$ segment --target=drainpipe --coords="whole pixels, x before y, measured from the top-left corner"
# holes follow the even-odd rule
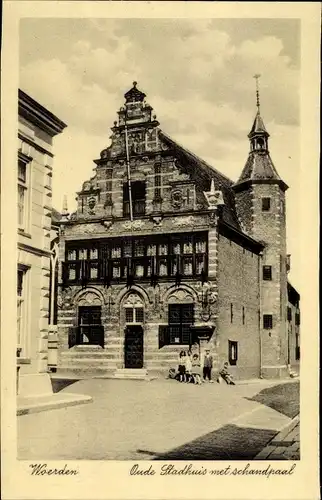
[[[263,367],[262,369],[263,364],[262,339],[261,322],[262,300],[262,294],[261,290],[262,286],[261,277],[262,259],[263,253],[262,255],[262,251],[259,255],[258,260],[258,268],[259,290],[259,308],[258,317],[259,339],[259,347],[260,363],[260,367],[259,378],[262,379],[263,377]]]
[[[51,277],[50,290],[51,294],[50,301],[50,316],[49,321],[48,344],[48,367],[56,370],[57,366],[57,349],[58,345],[57,332],[57,325],[54,325],[54,307],[55,303],[56,281],[56,267],[58,259],[58,246],[55,242],[50,258],[51,266]]]

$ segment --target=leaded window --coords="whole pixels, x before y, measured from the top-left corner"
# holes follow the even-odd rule
[[[66,242],[66,268],[65,279],[73,281],[81,280],[84,286],[84,280],[101,280],[107,283],[111,280],[127,280],[130,276],[136,280],[151,279],[176,279],[184,277],[195,278],[207,275],[208,260],[207,255],[207,233],[196,233],[192,234],[178,234],[147,236],[143,237],[111,238],[95,242],[91,241]]]
[[[182,344],[191,345],[191,332],[190,328],[194,323],[194,306],[193,302],[188,304],[169,304],[169,309],[168,313],[169,317],[169,338],[170,344]]]

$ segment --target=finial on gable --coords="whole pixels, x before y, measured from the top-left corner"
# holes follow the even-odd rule
[[[63,198],[62,215],[61,220],[68,220],[69,213],[68,210],[67,195],[65,194]]]
[[[224,205],[223,195],[221,190],[217,190],[215,189],[214,178],[212,178],[211,181],[210,191],[204,193],[208,206],[209,209],[212,210],[216,209],[219,205]]]

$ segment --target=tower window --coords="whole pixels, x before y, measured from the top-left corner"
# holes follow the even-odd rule
[[[263,280],[268,280],[268,281],[272,280],[272,267],[270,266],[263,266]]]
[[[242,310],[242,323],[244,326],[245,322],[245,308],[243,305]]]
[[[230,307],[230,318],[232,324],[233,322],[233,305],[231,302]]]
[[[228,354],[229,364],[231,365],[235,365],[237,364],[238,354],[238,342],[236,341],[232,341],[228,340]]]
[[[267,314],[263,315],[263,328],[266,329],[272,329],[273,325],[273,319],[271,314]]]
[[[270,211],[271,205],[271,198],[267,197],[263,198],[262,199],[262,211]]]
[[[287,307],[287,319],[288,321],[292,321],[292,311],[291,307]]]

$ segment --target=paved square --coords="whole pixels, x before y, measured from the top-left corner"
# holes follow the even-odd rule
[[[238,427],[227,424],[245,413],[261,407],[260,403],[249,400],[264,387],[262,382],[245,385],[228,386],[223,384],[205,384],[198,386],[183,384],[170,380],[156,380],[151,382],[132,380],[94,379],[77,381],[62,391],[91,395],[93,399],[93,403],[32,414],[18,417],[18,459],[105,460],[139,460],[159,458],[171,456],[175,459],[193,457],[197,460],[196,450],[201,451],[200,459],[224,459],[229,451],[229,430],[235,444],[238,445]],[[246,429],[243,424],[243,446],[245,458],[245,443],[249,442],[250,450],[247,456],[251,459],[272,437],[272,429]],[[208,441],[212,443],[216,452],[206,449]]]

